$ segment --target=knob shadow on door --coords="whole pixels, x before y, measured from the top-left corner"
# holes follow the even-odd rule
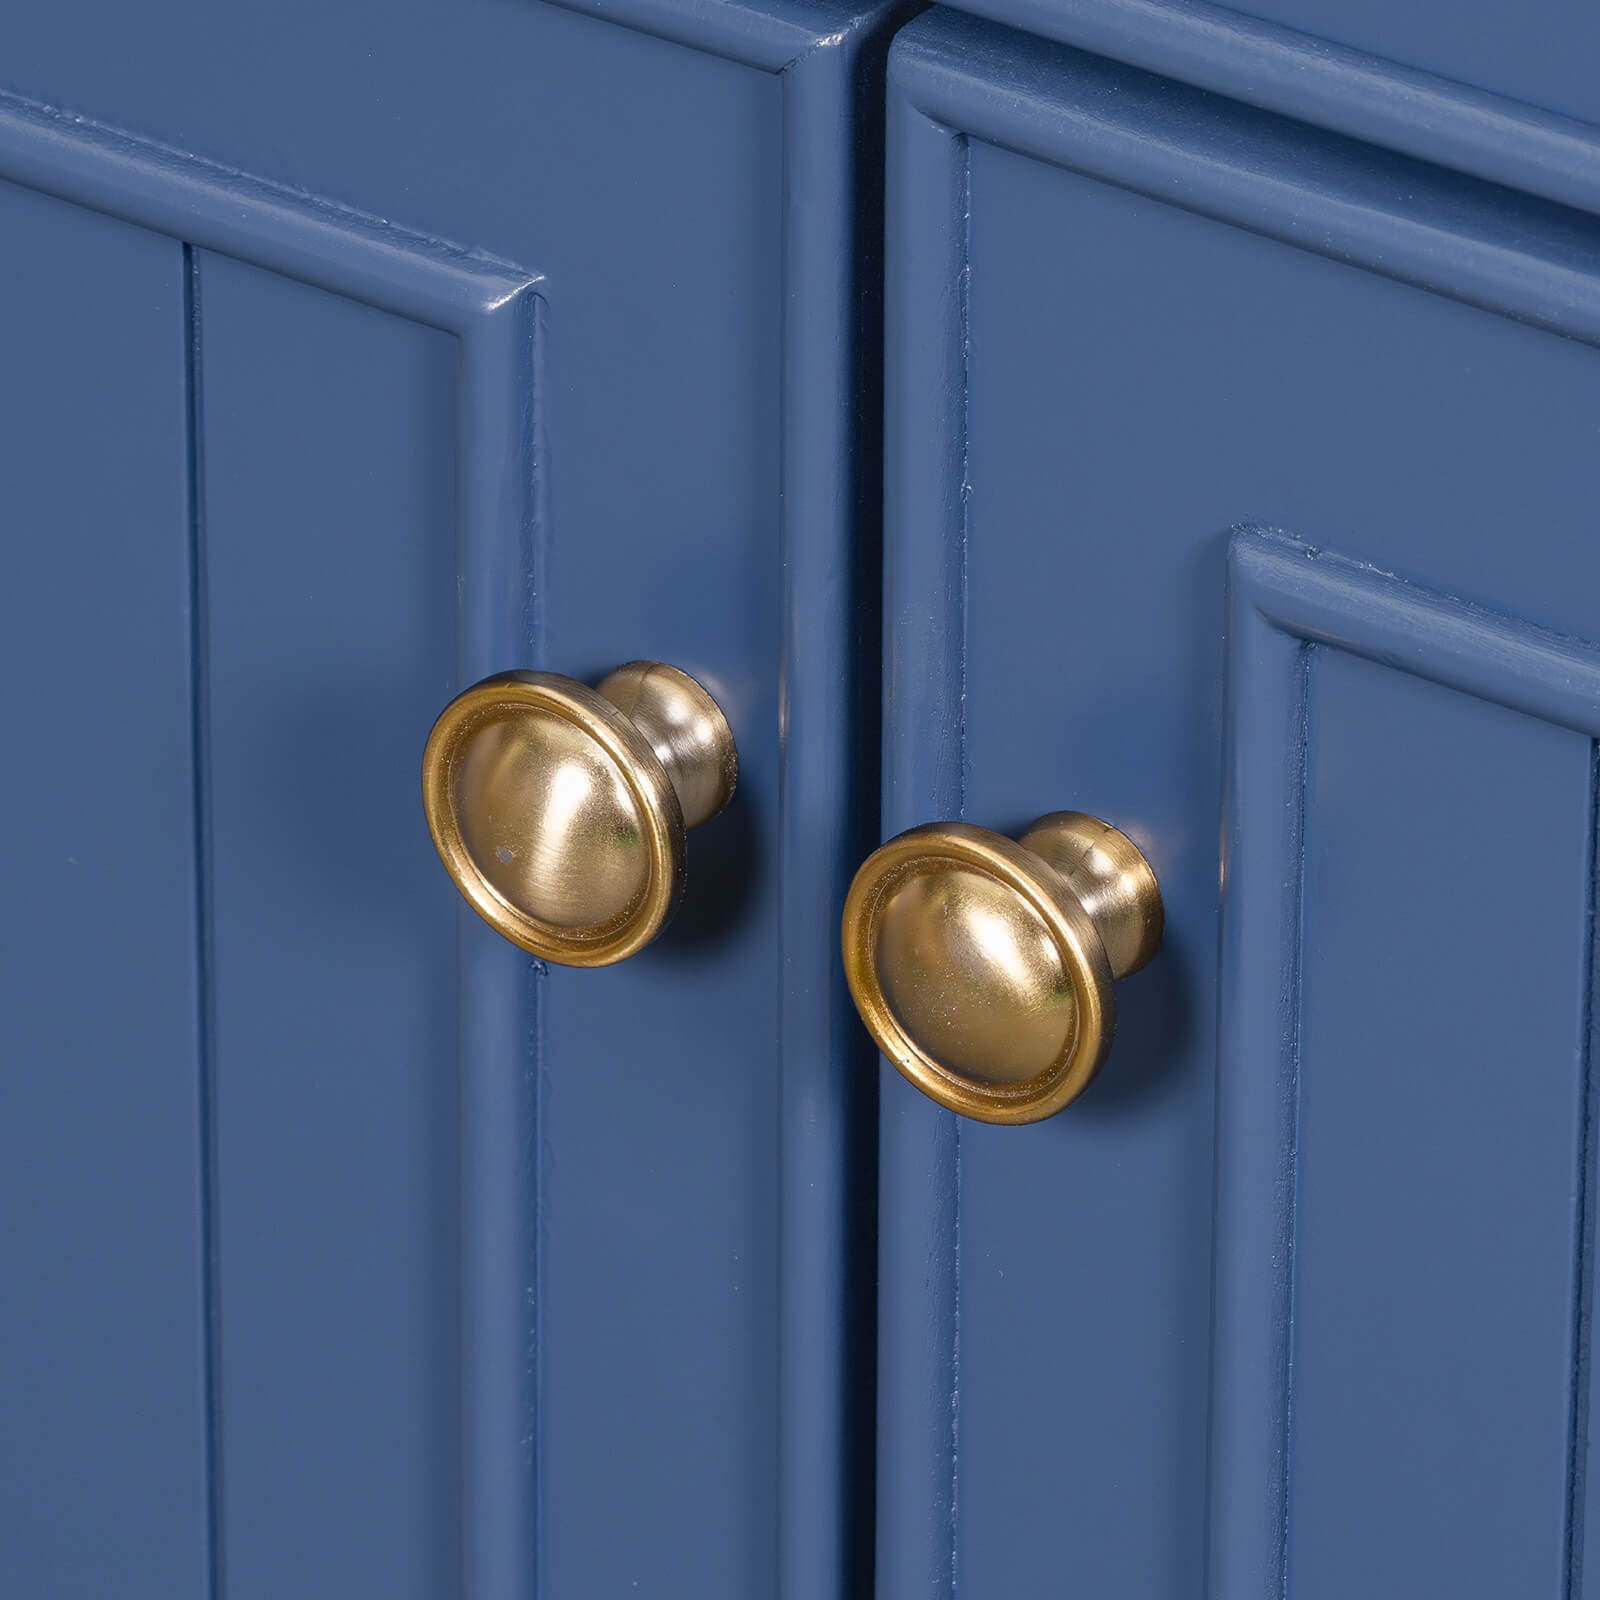
[[[486,922],[522,949],[558,965],[606,966],[635,953],[658,934],[684,892],[686,830],[714,817],[729,801],[737,783],[737,753],[729,725],[713,697],[687,673],[661,662],[638,661],[616,668],[595,689],[556,673],[519,671],[488,677],[448,704],[428,736],[422,771],[424,807],[435,846],[458,889]]]
[[[1010,1124],[1038,1121],[1062,1109],[1089,1085],[1110,1051],[1115,1019],[1113,981],[1143,967],[1160,947],[1163,907],[1153,870],[1133,842],[1106,822],[1079,812],[1061,811],[1039,818],[1017,841],[962,822],[931,824],[909,830],[880,847],[859,869],[845,901],[841,942],[847,980],[859,1013],[884,1055],[915,1085],[946,1108],[983,1122]]]

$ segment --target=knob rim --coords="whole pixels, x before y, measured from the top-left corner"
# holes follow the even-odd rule
[[[678,904],[686,879],[685,825],[679,798],[666,770],[644,735],[615,705],[593,689],[559,673],[516,671],[493,675],[470,687],[448,704],[431,729],[424,751],[422,777],[424,809],[435,847],[451,879],[479,916],[501,935],[534,956],[568,966],[595,967],[613,964],[637,952],[657,935]],[[617,769],[633,800],[649,856],[644,893],[625,913],[583,928],[556,927],[510,901],[492,884],[468,847],[456,806],[457,770],[475,729],[506,714],[554,716],[592,740]]]
[[[902,833],[878,849],[859,869],[846,897],[841,932],[846,980],[860,1015],[885,1057],[913,1084],[944,1107],[969,1118],[995,1124],[1024,1124],[1048,1118],[1082,1093],[1097,1074],[1109,1050],[1116,1021],[1112,969],[1096,926],[1060,877],[1042,858],[1006,837],[967,823],[925,824]],[[1021,913],[1043,922],[1071,982],[1076,1003],[1076,1026],[1050,1066],[1022,1082],[990,1083],[949,1071],[914,1038],[890,1006],[877,966],[878,928],[891,893],[913,874],[928,871],[935,862],[986,875],[1016,895]]]

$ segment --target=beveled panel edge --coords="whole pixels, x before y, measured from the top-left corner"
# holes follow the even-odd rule
[[[1297,1183],[1294,1129],[1299,1080],[1300,925],[1311,651],[1304,641],[1265,622],[1236,578],[1237,562],[1230,557],[1226,620],[1213,1249],[1213,1282],[1205,1592],[1210,1597],[1280,1596],[1285,1592],[1294,1216]]]
[[[1550,630],[1428,589],[1370,565],[1307,545],[1275,529],[1237,528],[1230,539],[1229,572],[1236,591],[1269,625],[1308,643],[1330,645],[1593,738],[1600,738],[1600,645]]]
[[[1280,1595],[1286,1578],[1295,1226],[1301,989],[1300,952],[1309,689],[1315,645],[1336,648],[1587,735],[1600,736],[1600,648],[1457,600],[1270,529],[1239,527],[1233,531],[1228,556],[1227,648],[1222,837],[1207,1593],[1214,1596]],[[1584,1338],[1578,1348],[1579,1375],[1588,1367]],[[1582,1296],[1592,1277],[1585,1262]]]
[[[1600,344],[1600,229],[1586,214],[1366,144],[1060,45],[1031,38],[964,14],[934,9],[902,29],[890,54],[890,90],[952,136],[967,136],[1589,344]]]
[[[0,177],[218,253],[227,255],[455,334],[537,287],[541,275],[313,195],[285,187],[9,92],[0,91]]]
[[[454,335],[459,339],[458,673],[463,684],[528,656],[537,631],[536,578],[544,527],[541,383],[543,304],[539,274],[9,93],[0,92],[0,178],[184,242],[204,273],[199,250],[224,255]],[[527,961],[463,907],[458,918],[458,1070],[460,1075],[463,1589],[469,1600],[532,1592],[537,1518],[527,1441],[534,1429],[536,1379],[528,1356],[537,1304],[531,1196],[536,1192],[530,1059],[537,1039]],[[203,312],[190,337],[203,340]]]
[[[539,387],[543,275],[16,95],[0,91],[0,178],[175,238],[198,250],[226,255],[457,336],[462,344],[461,426],[462,686],[525,656],[533,622],[534,578],[507,584],[506,571],[530,571],[543,522],[541,416],[532,398]]]
[[[1600,212],[1600,126],[1470,85],[1201,0],[958,0],[963,10],[1268,110],[1585,211]]]

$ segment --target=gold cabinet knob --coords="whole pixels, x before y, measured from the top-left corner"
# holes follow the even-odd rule
[[[1026,1123],[1049,1117],[1084,1091],[1105,1059],[1114,1031],[1113,981],[1144,966],[1160,947],[1163,907],[1154,872],[1133,842],[1111,825],[1083,813],[1064,811],[1041,817],[1017,840],[957,821],[913,828],[883,845],[860,868],[847,895],[841,932],[845,972],[857,1009],[884,1054],[909,1080],[944,1107],[990,1123]]]
[[[632,955],[657,935],[680,899],[685,879],[685,831],[717,815],[732,797],[737,779],[737,752],[727,720],[713,697],[687,673],[661,662],[637,661],[616,668],[595,689],[559,674],[519,670],[490,677],[463,692],[446,707],[429,734],[423,761],[423,800],[433,841],[456,886],[482,917],[507,939],[547,961],[573,966],[603,966]]]

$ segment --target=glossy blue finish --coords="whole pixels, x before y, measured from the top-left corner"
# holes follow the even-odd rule
[[[1589,65],[1600,42],[1600,20],[1581,0],[1536,0],[1530,5],[1501,0],[1355,0],[1259,0],[1247,6],[1223,6],[1208,0],[962,0],[960,8],[1306,120],[1510,183],[1593,208],[1600,101]]]
[[[1591,739],[1332,651],[1314,651],[1309,688],[1298,1059],[1286,1564],[1294,1595],[1323,1600],[1356,1592],[1561,1593],[1568,1579],[1574,1425],[1584,1435],[1578,1362],[1585,1154]],[[1474,839],[1487,857],[1509,822],[1514,843],[1504,866],[1463,872]]]
[[[284,636],[302,639],[316,614],[297,614],[288,597],[301,589],[309,553],[350,543],[336,500],[342,484],[364,485],[410,430],[401,457],[419,465],[427,461],[416,422],[370,426],[358,442],[341,429],[343,418],[365,416],[373,404],[342,396],[311,430],[322,442],[322,459],[297,475],[283,468],[289,442],[272,420],[308,411],[269,387],[277,351],[294,348],[279,333],[268,337],[259,363],[230,351],[246,396],[267,388],[273,396],[265,414],[243,429],[254,448],[269,452],[254,484],[247,463],[228,454],[243,421],[243,400],[232,394],[218,409],[203,380],[218,354],[207,339],[200,244],[222,249],[274,268],[284,281],[294,278],[459,335],[460,362],[445,339],[446,360],[414,375],[413,386],[433,398],[435,453],[460,435],[459,464],[451,451],[442,478],[435,462],[432,511],[424,487],[391,468],[395,501],[388,520],[373,517],[371,488],[363,486],[359,503],[343,509],[352,526],[371,526],[377,549],[350,549],[351,581],[320,624],[335,652],[321,669],[336,676],[351,669],[335,642],[340,631],[354,629],[345,607],[362,594],[391,630],[395,600],[402,600],[402,617],[417,606],[396,568],[392,585],[376,594],[370,581],[375,562],[394,548],[397,516],[427,517],[415,538],[433,544],[432,529],[449,524],[453,502],[459,501],[459,585],[450,574],[458,563],[448,545],[435,550],[432,588],[439,617],[449,617],[454,588],[464,622],[458,631],[467,679],[480,675],[526,633],[526,583],[503,581],[528,565],[524,547],[537,528],[538,479],[531,456],[534,434],[528,375],[536,372],[536,305],[527,273],[227,171],[14,101],[2,109],[13,173],[86,205],[117,205],[122,215],[157,229],[182,229],[190,242],[180,270],[184,293],[178,346],[184,357],[187,400],[183,459],[194,555],[196,606],[192,675],[195,717],[191,784],[200,807],[191,829],[204,878],[196,969],[207,983],[199,1017],[208,1057],[199,1081],[213,1115],[199,1148],[210,1171],[209,1214],[204,1219],[213,1268],[209,1312],[214,1334],[206,1358],[211,1388],[214,1516],[227,1519],[226,1486],[241,1476],[233,1447],[248,1436],[227,1393],[235,1387],[277,1427],[294,1428],[297,1412],[283,1406],[283,1389],[302,1391],[324,1371],[304,1345],[284,1345],[262,1312],[267,1303],[304,1318],[307,1304],[322,1304],[324,1287],[314,1278],[295,1295],[285,1295],[285,1285],[310,1259],[276,1245],[269,1251],[266,1294],[257,1302],[245,1293],[243,1314],[231,1311],[227,1286],[240,1277],[249,1282],[250,1249],[241,1242],[222,1259],[217,1242],[223,1229],[241,1240],[263,1224],[276,1236],[285,1218],[281,1208],[246,1205],[241,1228],[226,1218],[235,1174],[262,1157],[276,1170],[282,1148],[260,1135],[262,1106],[248,1109],[241,1120],[249,1131],[235,1159],[226,1151],[234,1037],[248,1042],[239,1081],[272,1080],[249,1051],[271,1046],[262,1018],[297,1019],[311,1035],[280,1047],[317,1062],[313,1040],[372,1015],[386,1015],[422,1047],[421,1063],[428,1063],[428,1041],[382,991],[385,982],[409,988],[428,959],[409,947],[395,965],[372,964],[378,990],[362,995],[343,963],[326,964],[335,981],[316,1003],[284,1014],[280,1000],[288,958],[272,959],[273,949],[294,950],[304,940],[293,929],[320,925],[335,949],[364,949],[368,935],[331,918],[317,885],[310,902],[293,888],[319,875],[294,871],[293,831],[286,842],[254,807],[255,795],[273,792],[256,769],[265,732],[279,722],[323,752],[319,761],[339,771],[346,739],[317,732],[309,722],[247,703],[251,695],[279,693],[287,671],[281,654]],[[336,1530],[281,1541],[284,1506],[266,1521],[271,1534],[251,1546],[247,1535],[229,1570],[234,1587],[248,1590],[255,1581],[272,1593],[286,1580],[281,1561],[293,1564],[314,1556],[336,1582],[359,1581],[376,1554],[399,1565],[381,1581],[394,1588],[400,1572],[427,1581],[464,1566],[470,1589],[501,1581],[532,1563],[533,1509],[522,1465],[529,1401],[525,1385],[525,1311],[530,1283],[525,1243],[527,1175],[518,1128],[519,1071],[506,1078],[507,1043],[524,1037],[521,966],[495,943],[467,930],[468,948],[460,965],[461,1177],[451,1176],[443,1194],[464,1191],[460,1230],[468,1241],[458,1264],[447,1260],[443,1284],[429,1284],[427,1303],[438,1301],[448,1325],[459,1280],[460,1401],[439,1378],[454,1356],[453,1331],[414,1376],[420,1414],[418,1440],[431,1472],[441,1453],[425,1440],[440,1429],[436,1414],[442,1404],[451,1418],[445,1431],[462,1435],[461,1459],[444,1481],[419,1490],[413,1480],[423,1474],[420,1459],[411,1461],[381,1434],[355,1446],[358,1461],[383,1463],[385,1470],[350,1479],[348,1456],[327,1451],[324,1437],[332,1415],[315,1395],[310,1439],[301,1449],[334,1473],[334,1482],[355,1481],[363,1487],[357,1503],[373,1521],[364,1538],[349,1538],[350,1504],[332,1496],[299,1496],[282,1465],[294,1452],[270,1447],[263,1478],[308,1512],[344,1518]],[[414,847],[415,820],[396,783],[396,771],[415,764],[410,747],[420,713],[416,712],[379,747],[386,754],[386,782],[381,789],[399,859],[413,863],[414,893],[426,889],[439,912],[453,903]],[[331,788],[367,826],[370,837],[381,836],[383,810],[374,810],[374,794],[356,775],[370,770],[370,760],[327,787],[303,781],[319,763],[290,743],[276,760],[311,813],[301,824],[307,838]],[[310,1216],[307,1241],[317,1236],[327,1212],[338,1208],[353,1179],[343,1140],[327,1149],[325,1193],[300,1173],[290,1192]],[[239,1339],[219,1354],[218,1331],[224,1320],[249,1336],[259,1333],[263,1355],[284,1349],[290,1357],[277,1388],[247,1362],[236,1383],[228,1380],[241,1364],[228,1359]],[[315,486],[312,502],[283,517],[309,540],[301,563],[284,562],[271,500],[261,492],[281,479],[284,486]],[[423,1102],[394,1129],[395,1178],[414,1166],[413,1185],[428,1191],[436,1161],[420,1160],[405,1138],[437,1123],[439,1108]],[[458,1474],[468,1514],[459,1538],[446,1533],[442,1549],[412,1501],[438,1515],[455,1499]],[[326,1339],[313,1350],[335,1373],[368,1366],[357,1318],[348,1313],[338,1325],[349,1325],[358,1347],[342,1354]],[[229,598],[228,582],[251,555],[267,565],[244,576],[238,618],[223,612],[221,642],[214,641],[213,602]],[[227,780],[228,739],[242,729],[246,777],[218,812],[213,795]],[[276,939],[260,949],[263,897],[253,880],[263,872],[282,902]],[[395,1517],[397,1495],[422,1543],[416,1551],[377,1536]],[[246,641],[243,624],[261,627],[267,636],[238,678],[229,652]],[[247,952],[237,970],[247,997],[241,1017],[233,1008],[234,907]],[[427,659],[409,617],[394,641],[404,662]],[[428,685],[451,682],[447,664],[458,651],[450,648],[433,678],[410,686],[410,699],[428,700]],[[241,504],[270,519],[264,526],[231,530],[229,512]],[[457,1230],[453,1207],[434,1194],[430,1227]],[[245,694],[244,710],[224,704],[220,719],[213,713],[213,694]],[[432,1249],[401,1268],[438,1275]],[[370,1294],[361,1304],[386,1330],[395,1324]],[[425,1346],[438,1340],[431,1315],[418,1321],[417,1336]],[[289,1096],[283,1114],[296,1127],[304,1112],[304,1090],[299,1101]],[[350,657],[357,667],[370,658],[377,641],[369,637]],[[233,847],[231,824],[253,814],[256,820]],[[341,1441],[362,1437],[348,1415],[336,1431]],[[373,374],[380,393],[398,377],[378,367]],[[310,975],[300,974],[295,992],[310,994]],[[234,376],[225,358],[212,380]],[[224,1413],[236,1419],[224,1437],[218,1419]],[[306,1118],[309,1132],[327,1131],[322,1120]],[[225,278],[231,264],[221,256],[212,259]],[[267,1194],[270,1187],[246,1183],[246,1193]],[[367,472],[350,470],[365,449]],[[274,577],[280,587],[276,606],[268,603]],[[361,898],[338,902],[360,914]],[[233,866],[239,866],[244,881],[233,887]],[[306,691],[308,706],[316,703],[314,683]],[[213,1532],[219,1566],[223,1541]],[[382,1409],[393,1410],[393,1396],[385,1394]],[[347,303],[323,295],[329,306]]]
[[[1013,831],[1043,810],[1072,805],[1112,818],[1147,850],[1163,887],[1168,934],[1157,962],[1119,986],[1119,1036],[1102,1081],[1058,1118],[1029,1129],[955,1124],[889,1072],[882,1082],[879,1594],[901,1600],[951,1593],[1246,1597],[1586,1592],[1592,1205],[1590,1046],[1600,561],[1592,535],[1594,417],[1600,412],[1592,223],[1539,201],[945,12],[903,29],[891,54],[887,193],[885,833],[937,814]]]
[[[1437,0],[1255,0],[1249,9],[1259,15],[1323,38],[1433,70],[1462,83],[1492,89],[1524,101],[1594,120],[1600,119],[1600,95],[1587,65],[1600,47],[1600,17],[1582,0],[1478,0],[1471,4],[1445,4]]]
[[[172,1519],[190,1484],[194,1583],[217,1594],[576,1595],[643,1592],[830,1600],[865,1587],[871,1434],[856,1423],[868,1368],[870,1231],[859,1224],[872,1106],[834,957],[836,901],[863,844],[856,602],[875,585],[872,503],[871,295],[861,273],[873,138],[861,104],[889,13],[836,6],[630,5],[601,19],[525,4],[316,6],[266,25],[173,0],[138,16],[84,3],[6,15],[0,173],[168,264],[174,293],[161,325],[171,425],[146,455],[172,483],[176,609],[136,615],[175,662],[179,747],[156,761],[154,710],[132,731],[190,808],[164,824],[183,851],[182,938],[152,924],[148,948],[171,962],[187,1051],[123,1051],[123,1081],[173,1073],[191,1122],[126,1153],[135,1178],[162,1159],[191,1200],[154,1243],[190,1266],[192,1348],[144,1347],[199,1408],[149,1489]],[[679,661],[717,689],[741,744],[740,798],[692,843],[690,903],[657,948],[605,973],[543,972],[458,910],[422,828],[415,769],[428,723],[455,686],[501,666],[540,663],[589,677],[638,654]],[[43,412],[27,440],[45,486],[64,470],[93,487],[95,453]],[[100,1497],[52,1505],[53,1542],[135,1514]],[[140,1550],[119,1555],[119,1594],[180,1594],[168,1568]],[[52,606],[33,602],[14,641],[26,662],[54,659]],[[71,1593],[47,1543],[25,1550],[24,1592]],[[88,235],[74,272],[105,273],[110,248]],[[113,363],[119,385],[154,382],[137,351]],[[137,1447],[101,1422],[95,1446],[115,1462]],[[93,518],[97,541],[120,532],[116,502]],[[150,914],[134,885],[115,916]],[[65,1458],[89,1445],[62,1427]]]
[[[209,1592],[201,1078],[190,649],[191,570],[185,438],[184,251],[179,244],[8,183],[0,186],[0,350],[0,480],[5,486],[4,578],[0,580],[6,839],[0,882],[0,1435],[0,1586],[13,1593],[113,1594],[134,1570],[148,1593],[193,1600]],[[74,455],[93,450],[98,470],[79,470]]]
[[[1577,1333],[1588,1297],[1585,1211],[1593,840],[1592,745],[1600,729],[1600,649],[1455,602],[1275,535],[1238,534],[1230,558],[1228,782],[1226,786],[1211,1491],[1213,1589],[1219,1593],[1281,1593],[1287,1561],[1299,1594],[1373,1585],[1373,1560],[1385,1561],[1397,1591],[1441,1574],[1462,1593],[1557,1585],[1570,1558],[1572,1443],[1586,1432]],[[1487,842],[1510,818],[1518,844],[1496,869]],[[1483,841],[1481,870],[1461,871],[1462,836]],[[1351,1518],[1373,1533],[1365,1544],[1344,1535]]]

